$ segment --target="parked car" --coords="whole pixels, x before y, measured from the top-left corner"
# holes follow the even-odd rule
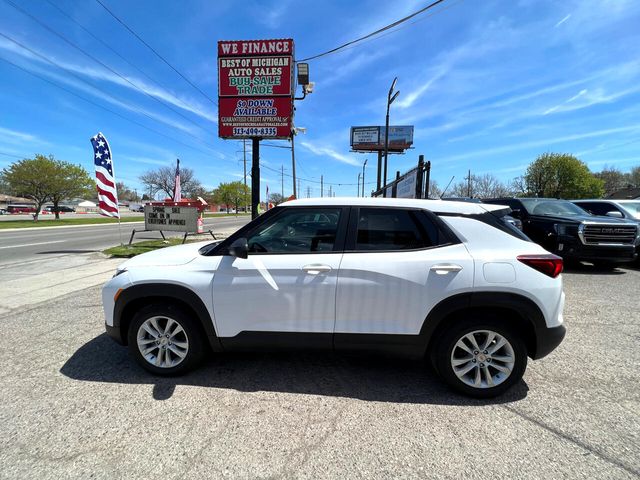
[[[190,244],[162,249],[132,258],[121,265],[102,291],[107,333],[118,342],[127,345],[133,357],[152,374],[175,375],[194,368],[209,349],[215,352],[281,348],[385,351],[430,358],[443,380],[456,390],[479,398],[498,395],[521,380],[528,358],[540,359],[556,348],[566,334],[563,320],[562,259],[545,251],[521,233],[499,221],[509,208],[473,203],[400,199],[331,198],[288,201],[258,217],[222,242]]]
[[[608,268],[616,264],[634,261],[636,247],[640,241],[638,234],[638,224],[615,218],[603,218],[595,216],[566,200],[543,198],[499,198],[486,200],[485,203],[508,205],[512,210],[511,215],[522,220],[524,233],[547,250],[561,256],[567,261],[589,261],[600,267]]]
[[[8,214],[7,210],[6,209],[0,208],[0,215],[3,215]]]
[[[590,213],[594,215],[611,217],[616,218],[620,218],[637,223],[640,230],[640,199],[636,200],[623,200],[593,199],[591,200],[573,200],[572,202]],[[636,247],[636,252],[637,256],[636,261],[640,263],[640,243]]]
[[[607,216],[615,218],[621,218],[640,223],[640,199],[636,200],[619,200],[597,199],[590,199],[588,200],[572,200],[572,202],[593,215],[602,216]]]
[[[48,206],[44,207],[43,211],[47,212],[54,213],[57,211],[60,213],[70,213],[75,212],[75,208],[67,206],[60,205],[56,208],[55,206]]]
[[[523,229],[522,221],[521,220],[510,215],[505,215],[502,217],[502,221],[505,222],[522,231]],[[443,197],[442,200],[451,201],[461,201],[475,203],[482,203],[482,200],[476,198],[466,197]]]
[[[21,205],[16,204],[12,205],[8,205],[7,208],[7,212],[10,214],[19,214],[36,213],[36,208],[32,205],[25,205],[27,204]]]

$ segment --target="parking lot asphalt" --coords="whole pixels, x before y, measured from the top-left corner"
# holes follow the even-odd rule
[[[546,359],[530,363],[523,381],[505,396],[491,401],[472,400],[452,393],[420,362],[382,357],[302,353],[261,353],[212,356],[199,370],[184,377],[165,379],[151,377],[134,364],[125,350],[105,336],[98,287],[94,287],[0,317],[0,465],[0,478],[505,478],[557,479],[562,478],[637,478],[640,474],[640,354],[639,269],[622,269],[606,272],[584,267],[564,274],[568,336],[562,345]]]

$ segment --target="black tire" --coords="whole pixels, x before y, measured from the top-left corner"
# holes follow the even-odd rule
[[[142,367],[155,375],[166,376],[180,375],[195,368],[204,358],[205,350],[204,335],[200,326],[189,314],[174,305],[166,304],[151,304],[140,309],[134,316],[128,329],[128,344],[129,352]],[[186,337],[188,347],[183,359],[170,352],[169,356],[179,362],[173,366],[160,367],[151,363],[143,355],[138,346],[138,333],[142,325],[153,317],[161,317],[158,321],[161,327],[164,318],[171,319],[182,327],[183,333],[178,334],[178,340],[184,342]]]
[[[466,395],[477,398],[492,398],[500,395],[520,381],[526,369],[527,361],[527,350],[521,335],[506,322],[496,318],[488,318],[473,320],[465,320],[455,323],[438,338],[435,348],[434,365],[436,370],[445,383],[455,390]],[[456,374],[452,365],[452,355],[457,342],[470,332],[488,330],[499,334],[508,341],[513,351],[514,362],[509,376],[500,383],[492,387],[477,388],[462,381]],[[498,374],[491,365],[487,364],[491,372]]]

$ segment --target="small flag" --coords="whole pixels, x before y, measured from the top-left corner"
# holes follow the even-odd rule
[[[174,196],[173,200],[177,202],[181,201],[181,196],[180,175],[180,161],[181,160],[177,159],[177,163],[175,175],[175,179]]]
[[[106,139],[101,132],[90,139],[94,152],[94,162],[99,205],[98,206],[100,214],[106,216],[120,218],[119,212],[112,157],[110,148]]]

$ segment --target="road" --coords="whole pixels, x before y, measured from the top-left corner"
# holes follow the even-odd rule
[[[0,230],[0,265],[3,265],[36,259],[41,256],[49,256],[85,253],[102,250],[120,243],[120,236],[117,224],[104,224],[87,226],[27,228],[16,230]],[[251,218],[247,216],[222,216],[218,218],[204,218],[205,230],[211,229],[215,233],[223,230],[236,229],[247,223]],[[122,240],[127,243],[132,230],[144,229],[144,222],[138,223],[122,223]],[[135,236],[135,240],[156,239],[161,238],[159,232],[143,232]]]
[[[637,479],[640,474],[640,402],[638,342],[640,327],[637,290],[640,280],[640,271],[631,269],[602,272],[586,267],[562,275],[565,279],[567,339],[549,357],[530,363],[523,380],[503,397],[488,401],[472,400],[452,393],[420,363],[385,357],[297,353],[218,354],[190,375],[173,378],[155,378],[138,367],[125,351],[104,334],[99,285],[0,316],[2,360],[0,372],[0,478],[176,478],[307,478],[311,479],[400,478]]]

